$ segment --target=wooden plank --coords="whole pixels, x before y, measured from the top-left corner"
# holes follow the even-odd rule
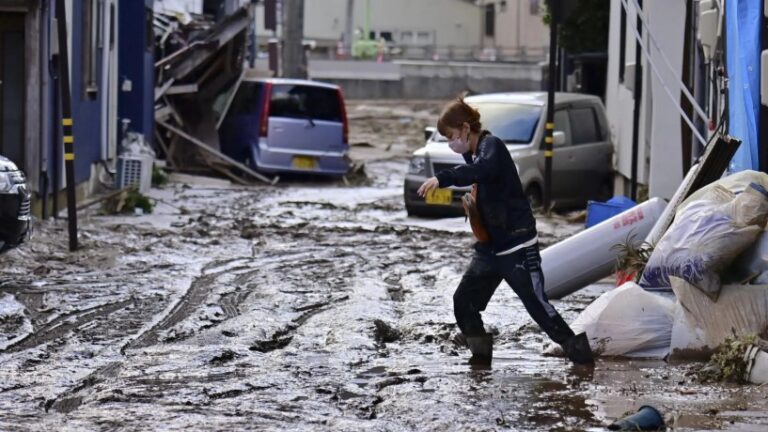
[[[212,154],[229,163],[246,173],[259,180],[268,184],[275,185],[279,180],[279,176],[275,176],[272,180],[263,175],[251,169],[245,165],[229,157],[218,151],[213,149],[201,141],[195,138],[183,131],[163,121],[157,123],[205,151]]]
[[[159,87],[156,87],[154,93],[154,101],[157,102],[160,98],[166,94],[173,85],[175,81],[173,78],[167,80],[164,84]]]
[[[155,128],[155,136],[158,143],[162,149],[165,154],[166,160],[170,168],[175,170],[175,165],[170,155],[170,151],[157,128]]]
[[[197,84],[187,84],[183,85],[179,85],[171,86],[165,93],[166,95],[185,94],[194,93],[198,92],[199,88]]]
[[[168,106],[163,106],[155,111],[155,119],[158,120],[163,120],[167,118],[173,114],[173,113],[172,109]]]

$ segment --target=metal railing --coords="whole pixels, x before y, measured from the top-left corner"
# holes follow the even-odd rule
[[[384,61],[401,60],[459,61],[502,62],[537,62],[545,60],[548,52],[548,47],[544,46],[538,47],[493,47],[438,45],[407,45],[385,44],[377,52],[364,57],[354,57],[335,46],[318,46],[314,49],[308,51],[308,57],[314,59],[376,60]]]

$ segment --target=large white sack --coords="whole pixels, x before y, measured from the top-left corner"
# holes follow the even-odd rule
[[[762,231],[768,214],[768,191],[758,184],[752,183],[745,191],[737,195],[720,186],[713,187],[710,192],[699,200],[691,202],[677,214],[675,221],[656,246],[644,270],[640,285],[647,288],[671,287],[670,276],[681,277],[716,300],[720,289],[720,273],[735,260],[738,255],[748,248]]]
[[[768,285],[723,285],[717,302],[712,301],[709,297],[684,280],[672,276],[672,287],[685,317],[685,321],[676,322],[676,326],[686,326],[672,332],[683,334],[693,328],[693,333],[698,335],[687,340],[676,337],[671,346],[671,350],[714,349],[724,342],[727,337],[754,334],[765,337],[768,330]]]
[[[675,303],[672,299],[648,292],[633,282],[629,282],[602,295],[586,308],[571,325],[575,333],[586,332],[592,349],[595,355],[647,358],[663,358],[668,354],[671,337]]]
[[[757,285],[768,284],[768,232],[762,231],[758,236],[757,240],[745,251],[740,255],[736,259],[728,269],[728,279],[738,284],[750,283]]]
[[[675,312],[672,329],[669,359],[674,360],[694,360],[705,361],[709,359],[714,350],[707,346],[704,330],[697,326],[695,322],[691,323],[686,316],[686,312],[678,300],[675,306]]]
[[[750,170],[745,170],[728,176],[706,186],[693,193],[685,200],[680,204],[676,210],[677,213],[681,212],[689,204],[695,201],[711,198],[716,188],[724,189],[734,194],[739,194],[748,188],[751,183],[760,184],[763,188],[768,189],[768,174]]]

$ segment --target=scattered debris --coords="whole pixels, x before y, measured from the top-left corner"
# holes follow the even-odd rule
[[[720,274],[744,251],[753,244],[765,226],[768,215],[768,190],[756,183],[752,183],[743,193],[736,195],[724,187],[715,187],[709,193],[697,200],[690,202],[678,211],[677,218],[655,247],[641,278],[639,284],[647,288],[660,288],[671,287],[670,277],[675,276],[683,278],[716,300],[720,289]]]
[[[609,430],[629,431],[653,431],[666,429],[664,419],[660,412],[655,408],[648,405],[644,405],[635,413],[625,417],[607,426]]]
[[[374,321],[375,330],[374,331],[374,337],[377,342],[382,343],[389,343],[397,341],[402,337],[401,332],[385,322],[379,319]]]
[[[130,214],[139,211],[143,214],[149,214],[153,212],[154,204],[150,198],[140,192],[135,188],[130,188],[110,197],[103,202],[102,207],[102,213],[107,215]]]
[[[746,383],[747,381],[745,377],[748,365],[745,356],[748,349],[758,343],[758,338],[755,334],[738,337],[729,337],[719,346],[707,365],[700,370],[697,377],[703,382],[707,383],[712,382],[727,382]]]
[[[612,246],[611,250],[617,253],[616,271],[617,275],[617,286],[629,281],[634,281],[637,275],[642,273],[653,251],[653,245],[646,242],[638,242],[635,233],[630,233],[624,242]]]
[[[164,169],[156,165],[153,165],[152,176],[152,187],[161,187],[167,184],[169,180],[169,176]]]

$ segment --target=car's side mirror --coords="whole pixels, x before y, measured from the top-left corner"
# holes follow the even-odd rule
[[[428,141],[436,131],[436,127],[431,126],[427,126],[426,128],[425,126],[424,133],[425,141]]]
[[[553,134],[553,142],[554,140],[553,146],[556,146],[554,147],[565,145],[566,141],[566,136],[565,132],[561,131],[554,131]]]

